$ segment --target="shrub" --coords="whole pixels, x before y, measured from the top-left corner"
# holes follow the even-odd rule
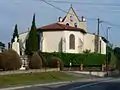
[[[42,52],[38,51],[38,54],[42,60],[42,67],[46,67],[46,59],[44,57]]]
[[[15,51],[11,49],[10,49],[6,51],[4,51],[4,52],[0,54],[0,68],[4,70],[16,70],[20,69],[20,68],[22,64],[22,62],[19,56],[16,51]]]
[[[115,47],[114,52],[114,54],[116,58],[116,69],[119,70],[119,74],[120,72],[120,48],[119,47]]]
[[[5,58],[5,55],[2,53],[0,53],[0,69],[6,70],[5,69],[4,67],[6,66],[4,65],[6,60]]]
[[[63,70],[64,65],[61,59],[57,57],[52,57],[50,61],[50,65],[52,68],[56,68],[60,67],[60,70]],[[58,67],[58,65],[59,65],[59,66]]]
[[[40,56],[39,56],[37,52],[35,52],[32,56],[29,61],[29,68],[32,69],[41,69],[42,67],[42,60]]]

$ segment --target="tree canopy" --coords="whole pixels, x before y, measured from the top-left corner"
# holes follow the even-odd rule
[[[3,51],[5,48],[5,44],[1,42],[0,43],[0,49]]]
[[[25,52],[27,55],[33,53],[31,52],[35,52],[38,51],[39,47],[39,46],[38,42],[39,44],[38,37],[38,33],[36,28],[35,19],[35,14],[34,14],[32,23],[31,30],[29,32],[28,37],[26,41],[26,47]]]
[[[115,54],[116,58],[119,58],[120,60],[120,48],[119,47],[115,47],[114,52],[114,56]]]
[[[13,36],[11,40],[11,43],[13,43],[16,36],[18,38],[19,37],[17,24],[16,23],[14,30]]]

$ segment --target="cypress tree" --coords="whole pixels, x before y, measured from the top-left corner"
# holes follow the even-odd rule
[[[38,39],[38,35],[35,22],[35,15],[34,13],[33,18],[31,29],[28,35],[28,37],[26,41],[26,48],[25,52],[27,55],[33,53],[31,52],[35,52],[38,51],[39,47],[38,44],[39,46],[38,42],[39,44]]]
[[[17,24],[16,23],[14,30],[13,36],[11,40],[11,43],[13,43],[16,36],[17,36],[17,39],[19,37]],[[19,40],[18,39],[18,41],[19,41]]]

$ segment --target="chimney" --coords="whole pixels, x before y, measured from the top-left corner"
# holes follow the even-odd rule
[[[87,21],[86,20],[84,16],[81,17],[83,22]]]
[[[62,17],[59,17],[59,22],[62,22]]]

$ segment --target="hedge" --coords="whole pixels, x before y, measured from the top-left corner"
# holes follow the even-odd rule
[[[92,53],[86,54],[82,54],[78,53],[80,54],[65,53],[58,53],[56,52],[52,53],[48,53],[44,52],[43,55],[46,59],[47,63],[48,66],[51,58],[51,57],[55,56],[59,58],[63,61],[64,65],[65,66],[69,66],[70,61],[72,64],[72,65],[76,65],[76,66],[81,64],[88,65],[98,65],[105,64],[105,55],[101,54]]]

